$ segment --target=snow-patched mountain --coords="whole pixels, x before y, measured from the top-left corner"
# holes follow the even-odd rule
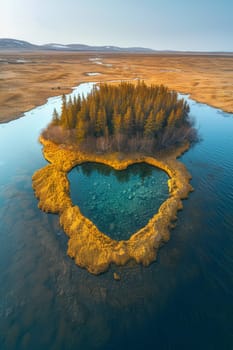
[[[12,49],[19,50],[32,50],[36,48],[37,46],[38,45],[34,45],[26,41],[13,39],[5,38],[0,38],[0,49],[3,50],[14,50]]]
[[[0,38],[0,50],[12,50],[19,51],[26,50],[24,51],[40,50],[44,50],[67,51],[75,51],[106,52],[154,52],[154,50],[146,48],[137,47],[133,47],[125,48],[114,46],[93,46],[82,44],[67,44],[53,43],[42,45],[38,45],[32,44],[26,41],[19,40],[7,38]]]

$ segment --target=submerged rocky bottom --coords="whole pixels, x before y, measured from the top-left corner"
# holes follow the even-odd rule
[[[129,239],[132,234],[146,225],[149,220],[158,210],[160,206],[167,198],[169,194],[167,185],[168,175],[159,169],[145,163],[135,164],[124,170],[118,171],[106,165],[95,163],[84,163],[72,169],[68,176],[70,183],[71,198],[74,205],[78,205],[83,215],[87,217],[95,223],[99,230],[116,240]]]

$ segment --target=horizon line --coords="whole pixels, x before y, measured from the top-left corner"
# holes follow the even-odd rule
[[[7,37],[0,37],[0,40],[13,40],[21,42],[23,42],[36,46],[41,47],[49,45],[61,45],[65,46],[74,45],[79,45],[91,47],[119,48],[120,49],[142,49],[149,50],[155,52],[178,52],[203,53],[233,53],[233,50],[218,50],[220,49],[213,50],[193,49],[155,49],[150,47],[142,46],[122,46],[110,44],[95,44],[97,45],[89,44],[85,44],[78,42],[60,43],[62,42],[50,42],[41,44],[37,44],[27,40]]]

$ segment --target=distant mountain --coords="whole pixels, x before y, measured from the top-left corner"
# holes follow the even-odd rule
[[[91,46],[83,44],[68,44],[66,45],[58,43],[53,43],[41,45],[32,44],[26,41],[19,40],[8,38],[0,38],[0,51],[36,51],[40,50],[41,51],[45,50],[50,51],[85,52],[89,52],[118,53],[146,53],[168,54],[172,54],[198,55],[222,55],[233,56],[233,51],[189,51],[167,50],[154,50],[149,48],[139,47],[131,47],[125,48],[114,46]]]
[[[57,43],[52,43],[44,45],[38,45],[32,44],[28,42],[20,40],[5,38],[0,38],[0,51],[6,50],[5,51],[9,50],[16,51],[31,51],[42,50],[65,51],[78,51],[101,52],[139,52],[143,52],[147,53],[152,52],[156,52],[153,50],[148,48],[136,47],[123,48],[115,46],[92,46],[81,44],[71,44],[65,45]]]
[[[50,43],[52,44],[43,45],[43,47],[51,50],[80,51],[95,51],[114,52],[154,52],[154,50],[148,48],[138,47],[133,47],[125,48],[114,46],[91,46],[83,44],[70,44],[66,45],[58,44]]]
[[[32,50],[38,46],[36,45],[34,45],[30,43],[25,41],[12,39],[4,38],[0,38],[0,50]]]

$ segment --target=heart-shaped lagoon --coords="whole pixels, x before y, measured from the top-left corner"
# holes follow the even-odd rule
[[[106,165],[95,163],[84,163],[71,170],[68,177],[70,182],[70,191],[73,204],[78,205],[83,215],[87,217],[103,232],[116,240],[129,239],[132,234],[146,225],[149,220],[158,210],[161,205],[168,197],[169,193],[167,184],[168,176],[165,172],[155,167],[145,163],[131,165],[127,169],[119,171],[112,168]]]

